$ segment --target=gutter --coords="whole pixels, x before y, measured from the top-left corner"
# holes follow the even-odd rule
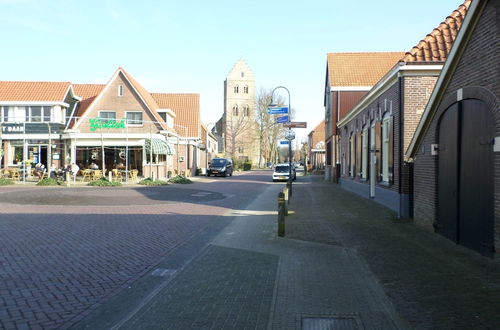
[[[439,76],[440,73],[443,66],[442,64],[436,64],[430,65],[427,63],[415,63],[411,64],[403,62],[398,62],[369,92],[342,120],[337,123],[338,129],[344,126],[365,109],[372,102],[397,81],[398,77],[426,75],[432,75]]]

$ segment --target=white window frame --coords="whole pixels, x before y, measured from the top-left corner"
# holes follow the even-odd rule
[[[250,93],[249,92],[249,89],[248,85],[245,85],[243,89],[243,93],[246,94]]]
[[[118,97],[122,97],[123,95],[123,85],[118,85]]]
[[[389,144],[390,140],[389,131],[389,127],[391,123],[391,117],[388,113],[382,120],[382,130],[381,135],[382,133],[381,154],[382,161],[381,159],[382,165],[382,182],[390,183],[389,182]]]
[[[102,117],[102,113],[114,113],[115,115],[115,116],[114,120],[117,121],[116,111],[108,110],[100,110],[102,111],[98,111],[98,118],[103,121],[106,120],[106,122],[109,122],[110,119],[109,118],[107,119],[103,119]]]
[[[350,157],[349,158],[349,176],[351,177],[355,177],[355,156],[356,152],[355,147],[355,135],[353,131],[350,135],[349,144],[350,144],[349,153]]]
[[[235,94],[238,94],[239,92],[239,85],[235,84],[237,85],[234,85],[233,90]]]
[[[368,125],[365,125],[365,126],[362,131],[362,139],[361,153],[362,151],[361,158],[361,178],[365,180],[367,179],[368,175],[368,156],[368,136],[369,132]]]
[[[144,115],[143,111],[126,111],[125,113],[125,117],[126,125],[129,127],[142,127],[144,124]],[[128,118],[128,114],[130,113],[140,113],[141,115],[141,123],[139,124],[130,124]]]

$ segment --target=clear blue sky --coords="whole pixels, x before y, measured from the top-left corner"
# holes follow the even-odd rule
[[[308,130],[299,130],[298,135],[306,135],[323,117],[323,97],[327,52],[388,51],[407,51],[442,21],[464,1],[460,0],[423,0],[417,1],[395,0],[364,1],[318,0],[301,1],[269,0],[238,1],[216,0],[141,1],[121,0],[0,0],[0,38],[2,45],[0,53],[0,80],[69,81],[76,83],[106,83],[117,67],[122,66],[151,92],[200,93],[202,118],[205,123],[217,120],[223,112],[223,81],[234,63],[240,58],[244,58],[255,73],[258,88],[271,88],[282,84],[290,90],[292,107],[297,109],[297,121],[308,121]]]

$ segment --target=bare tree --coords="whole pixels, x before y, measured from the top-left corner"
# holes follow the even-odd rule
[[[272,90],[261,88],[257,97],[257,105],[256,109],[257,113],[257,119],[260,147],[259,168],[262,164],[260,162],[263,158],[265,162],[272,162],[278,158],[279,148],[279,144],[278,146],[279,139],[283,139],[286,128],[284,129],[282,124],[276,124],[276,115],[270,115],[266,112],[271,102]],[[287,100],[280,96],[273,96],[273,103],[283,106],[287,104]],[[289,116],[293,117],[293,111],[291,108]]]
[[[246,148],[252,145],[256,131],[255,126],[255,122],[251,118],[251,116],[246,115],[243,110],[239,109],[236,113],[231,112],[231,114],[227,116],[225,126],[226,124],[226,150],[227,154],[231,157],[235,157],[241,148]]]

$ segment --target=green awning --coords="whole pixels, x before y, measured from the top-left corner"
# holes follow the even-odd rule
[[[175,154],[173,146],[172,146],[165,141],[160,139],[153,138],[151,139],[146,139],[145,142],[145,148],[147,153],[151,153],[159,155],[159,154],[164,155],[173,155]]]

